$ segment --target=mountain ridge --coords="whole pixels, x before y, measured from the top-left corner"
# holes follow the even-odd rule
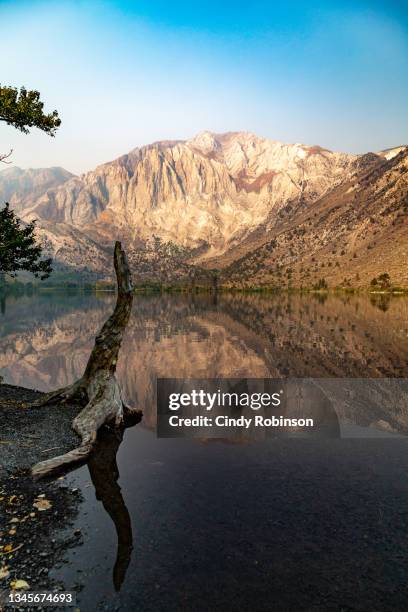
[[[237,260],[258,248],[279,230],[282,219],[295,227],[303,211],[311,210],[326,198],[342,197],[341,186],[347,184],[349,189],[368,173],[374,172],[369,180],[376,181],[374,173],[395,160],[401,164],[401,194],[405,198],[405,166],[402,162],[408,149],[403,145],[375,153],[356,155],[332,152],[317,145],[287,144],[259,137],[249,132],[231,132],[220,134],[204,131],[188,141],[161,141],[137,148],[80,176],[75,176],[61,169],[28,170],[8,169],[0,172],[0,199],[8,199],[25,222],[37,218],[39,231],[48,251],[60,264],[101,274],[109,274],[108,253],[113,240],[121,238],[133,256],[134,263],[145,270],[141,277],[148,278],[150,265],[152,276],[159,280],[161,274],[171,282],[173,264],[176,277],[191,272],[190,266],[228,268]],[[250,282],[260,281],[257,273]],[[83,246],[76,250],[75,240]],[[367,189],[362,184],[356,191]]]

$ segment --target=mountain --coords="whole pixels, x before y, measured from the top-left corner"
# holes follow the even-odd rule
[[[32,201],[41,196],[49,189],[56,188],[75,176],[69,172],[59,167],[23,170],[16,167],[10,167],[0,171],[0,202],[7,201],[11,204],[16,211],[20,211],[29,207]]]
[[[274,260],[270,245],[283,231],[287,237],[291,227],[298,228],[308,236],[314,236],[312,247],[317,256],[327,257],[325,250],[317,247],[315,235],[322,229],[334,240],[340,227],[337,221],[340,213],[346,226],[359,224],[360,232],[366,222],[370,231],[378,230],[376,242],[383,248],[384,216],[375,228],[367,220],[392,204],[387,198],[399,198],[406,186],[405,163],[407,149],[403,147],[361,156],[332,152],[316,145],[288,144],[262,138],[247,132],[219,134],[204,132],[189,141],[165,141],[138,148],[119,158],[78,177],[59,169],[28,171],[14,169],[15,175],[8,169],[0,173],[0,198],[9,200],[25,221],[37,218],[39,230],[47,247],[59,264],[70,269],[105,274],[111,271],[110,257],[113,239],[119,238],[125,242],[137,279],[172,280],[190,276],[198,266],[201,274],[210,267],[227,269],[227,282],[269,283],[277,279],[269,273]],[[308,247],[297,246],[293,255],[283,257],[278,248],[276,255],[289,266],[300,268],[302,258],[310,255]],[[391,175],[386,172],[398,163],[399,185],[389,191],[386,182]],[[322,221],[323,212],[337,206],[337,214]],[[375,199],[366,208],[364,197]],[[392,211],[386,217],[391,224],[395,215]],[[260,264],[255,271],[252,258]],[[396,232],[404,239],[404,231]],[[375,269],[377,275],[385,270]],[[301,280],[300,271],[296,282]]]
[[[242,244],[231,250],[216,263],[222,267],[227,284],[243,286],[254,285],[309,287],[324,279],[331,286],[359,287],[368,285],[372,279],[385,272],[389,274],[393,283],[408,287],[408,148],[402,148],[399,153],[385,161],[376,162],[370,155],[366,160],[360,158],[361,170],[317,200],[312,207],[299,208],[295,211],[282,209],[279,221],[269,228],[260,228]]]
[[[125,227],[134,238],[148,239],[153,235],[188,248],[207,246],[209,254],[223,252],[231,240],[238,239],[267,219],[272,209],[276,212],[290,200],[304,199],[312,201],[339,181],[353,164],[354,156],[332,153],[319,148],[300,145],[286,145],[244,133],[215,135],[205,132],[188,142],[161,142],[135,150],[120,158],[80,177],[76,177],[41,194],[34,193],[31,201],[25,201],[25,214],[57,223],[67,223],[81,228],[91,224],[102,234],[106,226],[115,227],[121,232]]]

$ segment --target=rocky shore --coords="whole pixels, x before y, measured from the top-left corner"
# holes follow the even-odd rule
[[[56,563],[63,562],[65,551],[70,547],[81,543],[81,533],[70,529],[82,497],[78,489],[69,488],[64,477],[48,482],[40,481],[36,482],[31,478],[30,467],[45,457],[64,452],[76,445],[77,439],[71,428],[71,422],[79,407],[74,405],[60,406],[49,406],[42,408],[24,408],[23,403],[37,399],[41,394],[35,391],[0,383],[0,611],[3,607],[1,601],[11,588],[22,585],[31,590],[56,590],[64,588],[49,577],[49,571]]]

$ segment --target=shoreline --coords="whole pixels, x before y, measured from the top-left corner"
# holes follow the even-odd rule
[[[182,579],[166,583],[167,589],[158,589],[146,579],[156,575],[174,559],[173,541],[168,538],[168,525],[172,526],[177,543],[183,543],[185,531],[196,547],[187,552],[187,560],[199,564],[188,591],[190,604],[203,597],[210,607],[223,606],[217,588],[204,590],[195,578],[217,558],[207,534],[208,501],[215,505],[213,523],[215,542],[224,537],[226,520],[231,519],[230,532],[235,536],[224,539],[230,562],[220,564],[219,584],[227,591],[229,605],[255,598],[252,604],[263,603],[262,580],[266,571],[279,566],[283,558],[287,577],[301,577],[289,594],[281,573],[268,574],[268,587],[289,610],[300,600],[317,610],[325,610],[340,598],[347,609],[353,596],[360,605],[373,606],[376,602],[383,610],[400,609],[406,601],[402,575],[406,566],[401,532],[406,522],[406,440],[340,440],[290,441],[279,439],[268,445],[211,447],[185,445],[171,446],[151,437],[149,431],[132,428],[124,443],[133,453],[122,453],[113,483],[121,473],[120,483],[130,516],[137,527],[136,550],[121,596],[123,605],[135,605],[134,592],[138,593],[139,609],[158,609],[185,602],[185,587]],[[81,479],[60,478],[52,482],[33,482],[28,473],[28,462],[40,457],[51,434],[55,445],[65,437],[75,406],[61,407],[46,415],[54,420],[44,428],[43,409],[22,409],[18,403],[39,397],[39,392],[10,385],[0,385],[0,418],[10,431],[19,422],[28,443],[32,428],[39,427],[34,445],[20,447],[21,464],[0,481],[7,526],[0,545],[12,545],[12,551],[0,557],[0,568],[9,573],[1,585],[6,593],[12,580],[25,580],[32,590],[77,590],[80,609],[115,609],[116,602],[102,593],[98,602],[95,596],[101,570],[93,564],[94,546],[100,542],[100,524],[94,522],[94,495],[82,497]],[[230,578],[232,572],[245,572],[251,579],[249,590],[237,590]],[[178,505],[179,494],[191,500],[194,520],[186,520],[184,505]],[[241,479],[249,465],[252,494],[262,502],[255,504],[246,494],[248,484]],[[171,474],[180,483],[176,499],[168,485]],[[195,467],[189,477],[182,459],[188,456]],[[86,567],[90,566],[90,575],[75,577],[75,569]],[[225,481],[231,483],[218,498],[213,494]],[[41,500],[49,502],[51,506],[40,512],[35,505]],[[149,505],[144,518],[141,501],[149,498]],[[333,587],[340,570],[342,582],[340,590]],[[101,561],[102,566],[111,574],[111,561]],[[157,526],[146,516],[161,516]],[[244,520],[230,512],[239,507]],[[203,477],[198,487],[196,475],[199,470]],[[398,579],[395,590],[390,591],[396,574]],[[55,431],[55,418],[60,424],[59,431]],[[197,520],[205,529],[195,529]],[[55,567],[60,578],[53,579]],[[305,542],[298,537],[305,532]],[[310,583],[316,590],[310,593]]]
[[[78,489],[70,489],[64,476],[52,481],[33,481],[29,468],[37,461],[56,452],[56,447],[63,453],[76,443],[76,435],[70,427],[71,419],[78,409],[76,405],[25,409],[21,407],[22,402],[38,399],[43,393],[9,384],[0,384],[0,511],[4,518],[4,528],[0,536],[0,574],[2,578],[0,589],[0,597],[9,591],[11,583],[16,580],[25,580],[32,590],[61,590],[65,586],[51,578],[49,572],[56,564],[64,561],[64,555],[68,549],[81,543],[81,534],[70,530],[78,511],[82,496]]]
[[[215,292],[211,287],[191,287],[179,285],[134,285],[134,294],[148,294],[167,293],[199,295],[230,294],[239,293],[251,294],[255,293],[276,294],[299,294],[342,295],[346,294],[363,295],[408,296],[408,287],[398,287],[381,290],[375,290],[368,287],[329,287],[324,289],[309,287],[290,287],[258,286],[241,287],[220,285]],[[5,287],[0,292],[0,297],[15,297],[26,295],[44,294],[57,292],[70,293],[99,294],[115,294],[116,290],[111,288],[84,287],[80,285],[74,286],[66,286],[56,285],[45,287],[37,286],[29,289],[22,287],[18,290]]]

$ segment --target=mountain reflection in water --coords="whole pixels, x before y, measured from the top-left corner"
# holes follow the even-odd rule
[[[256,378],[305,377],[343,379],[366,378],[408,378],[408,300],[402,297],[377,296],[267,295],[221,294],[216,302],[209,295],[136,295],[132,317],[125,336],[118,366],[118,373],[127,402],[144,410],[143,425],[155,429],[156,421],[156,377],[191,378]],[[45,390],[66,386],[82,374],[97,330],[112,308],[113,294],[77,294],[49,293],[8,299],[0,323],[0,372],[5,382]],[[382,411],[378,403],[371,409],[360,402],[350,408],[343,400],[335,407],[341,421],[366,427],[370,425],[390,431],[408,432],[408,414],[401,402],[389,413],[388,403]]]
[[[104,428],[89,463],[67,476],[68,485],[82,489],[82,509],[74,526],[81,530],[84,545],[67,552],[67,562],[50,571],[70,589],[79,584],[78,605],[85,610],[223,610],[240,609],[269,610],[272,602],[277,611],[304,609],[327,610],[341,602],[345,609],[406,609],[406,528],[408,513],[406,439],[341,439],[345,425],[370,431],[408,434],[408,410],[400,379],[408,377],[408,299],[396,298],[281,295],[220,295],[217,301],[202,295],[168,295],[136,296],[133,313],[121,351],[118,372],[128,403],[144,409],[143,425],[117,432]],[[311,440],[260,437],[248,445],[239,431],[230,444],[206,444],[206,439],[157,439],[153,432],[156,421],[156,380],[159,376],[185,378],[258,378],[279,377],[315,378],[318,391],[309,410],[324,417],[325,435]],[[0,373],[8,383],[46,390],[67,385],[82,374],[97,331],[112,309],[114,295],[52,293],[10,298],[3,303],[0,318]]]

